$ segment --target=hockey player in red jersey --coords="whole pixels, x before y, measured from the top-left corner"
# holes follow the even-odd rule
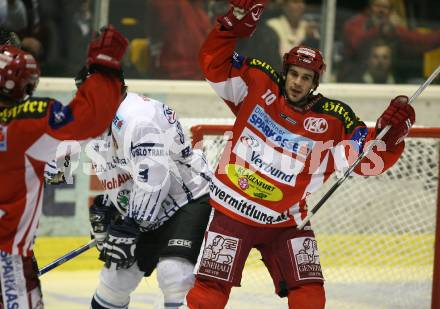
[[[193,309],[210,309],[225,308],[232,286],[239,286],[244,265],[251,248],[258,249],[273,280],[276,292],[279,296],[288,298],[289,308],[302,309],[319,309],[325,306],[324,282],[314,233],[309,223],[301,231],[295,227],[307,216],[306,197],[320,187],[334,172],[348,167],[362,150],[365,143],[373,139],[379,130],[391,123],[392,127],[384,138],[383,148],[376,148],[354,172],[363,175],[376,175],[390,167],[399,159],[404,147],[403,139],[415,121],[415,113],[406,96],[400,96],[394,99],[378,120],[376,130],[369,130],[346,103],[313,93],[326,66],[319,50],[299,45],[284,55],[282,74],[277,73],[270,65],[257,59],[246,58],[234,52],[238,38],[251,36],[265,6],[254,0],[230,0],[232,7],[225,15],[218,18],[218,24],[205,41],[200,52],[200,62],[207,81],[231,109],[236,116],[232,137],[221,157],[210,185],[210,203],[216,209],[205,236],[205,241],[196,266],[196,281],[186,298],[187,305]]]
[[[89,44],[87,63],[88,77],[80,87],[69,105],[63,105],[55,99],[31,97],[41,77],[39,67],[33,56],[12,45],[0,45],[0,270],[0,308],[43,308],[43,304],[40,285],[37,275],[38,270],[32,249],[41,212],[44,180],[44,164],[56,156],[57,146],[64,140],[82,140],[98,136],[107,129],[121,101],[121,90],[124,86],[120,77],[121,70],[120,62],[128,44],[128,40],[112,27],[106,27],[102,33]]]

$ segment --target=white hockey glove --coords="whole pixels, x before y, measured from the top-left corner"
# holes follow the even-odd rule
[[[109,199],[108,195],[97,195],[89,209],[89,219],[91,226],[91,238],[96,239],[97,245],[96,245],[98,250],[101,251],[103,243],[107,235],[107,231],[110,224],[120,215]]]
[[[55,185],[67,183],[66,182],[63,172],[57,168],[56,162],[57,161],[53,160],[51,161],[46,163],[44,169],[44,178],[45,184],[50,185]]]
[[[123,269],[128,268],[133,265],[136,261],[135,253],[136,245],[140,232],[136,223],[132,220],[127,218],[122,222],[116,223],[110,225],[107,236],[103,244],[99,259],[105,262],[105,267],[111,270]]]

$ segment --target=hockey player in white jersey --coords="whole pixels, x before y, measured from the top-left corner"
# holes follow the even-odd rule
[[[127,93],[117,112],[109,130],[100,140],[94,140],[90,147],[86,150],[92,159],[94,169],[105,190],[105,196],[97,196],[90,210],[90,219],[92,227],[92,236],[96,238],[101,260],[106,263],[101,272],[99,285],[92,299],[91,308],[128,309],[130,295],[144,276],[150,276],[153,270],[157,268],[157,279],[164,296],[164,308],[177,308],[182,304],[186,292],[192,287],[194,279],[193,270],[201,244],[211,209],[207,201],[209,173],[206,161],[201,151],[192,149],[190,141],[183,131],[174,111],[163,103],[134,93]],[[117,208],[120,218],[114,220],[115,215],[112,209],[112,205]]]

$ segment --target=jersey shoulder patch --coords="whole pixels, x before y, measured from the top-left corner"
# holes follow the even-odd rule
[[[233,67],[237,69],[239,69],[243,66],[244,60],[245,58],[241,55],[234,51],[232,57],[231,62]]]
[[[16,119],[35,119],[42,118],[46,116],[49,104],[52,99],[48,98],[42,98],[34,97],[30,98],[23,102],[11,107],[0,108],[0,123],[6,124]]]
[[[343,123],[344,129],[347,134],[352,133],[353,129],[359,126],[365,126],[365,124],[357,117],[353,111],[346,103],[336,100],[330,99],[325,97],[321,97],[323,98],[315,104],[312,109],[315,112],[330,115],[338,119]]]
[[[177,116],[175,111],[171,108],[165,104],[162,104],[164,117],[166,118],[170,125],[176,123],[177,119]]]
[[[282,80],[281,76],[279,74],[271,65],[264,61],[256,58],[248,58],[247,61],[248,66],[251,67],[258,69],[264,72],[276,83],[281,86]]]
[[[66,106],[64,105],[60,102],[56,100],[52,100],[51,108],[49,118],[49,123],[50,127],[54,129],[58,129],[66,125],[72,121],[73,119],[72,111],[70,106]]]

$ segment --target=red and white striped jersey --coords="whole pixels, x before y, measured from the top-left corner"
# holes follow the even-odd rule
[[[83,140],[98,136],[104,132],[110,124],[121,101],[121,85],[119,79],[100,74],[94,74],[80,87],[70,105],[66,106],[53,99],[34,97],[12,107],[0,107],[0,251],[27,256],[31,253],[40,215],[42,210],[43,178],[45,163],[55,158],[57,147],[62,140]]]
[[[318,95],[312,97],[304,109],[298,110],[289,105],[283,94],[283,79],[270,65],[257,59],[245,58],[234,52],[237,39],[227,31],[220,31],[217,26],[210,34],[201,49],[200,60],[202,68],[207,80],[216,92],[228,105],[236,116],[231,139],[227,144],[221,157],[210,186],[211,204],[217,209],[241,222],[252,225],[270,227],[294,226],[300,223],[307,214],[306,197],[320,187],[337,170],[343,170],[356,159],[364,144],[375,136],[374,130],[369,130],[346,103]],[[355,171],[360,174],[367,175],[379,174],[394,164],[400,156],[405,146],[401,142],[394,152],[376,151],[372,152]]]

